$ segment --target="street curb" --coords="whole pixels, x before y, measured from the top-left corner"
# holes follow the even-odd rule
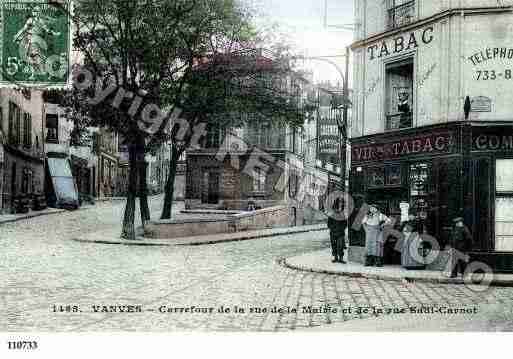
[[[94,205],[90,205],[92,206],[82,207],[71,211],[64,209],[55,209],[54,211],[50,212],[35,213],[27,215],[22,217],[10,219],[2,220],[0,218],[0,227],[4,224],[13,223],[18,221],[30,219],[43,216],[47,216],[67,212],[74,212],[78,211],[87,210],[94,208]]]
[[[263,238],[301,233],[323,231],[327,230],[327,228],[312,228],[286,231],[282,232],[268,233],[257,233],[256,231],[248,233],[240,232],[241,236],[229,238],[224,238],[217,240],[208,240],[190,241],[202,236],[183,237],[174,239],[162,240],[155,240],[151,241],[139,236],[137,240],[133,241],[118,239],[113,240],[107,239],[72,238],[72,240],[85,243],[112,244],[143,246],[193,246],[217,244],[221,243],[236,242],[254,239]],[[290,227],[294,229],[298,227]],[[208,235],[203,236],[208,238]],[[232,235],[234,233],[228,233]]]
[[[337,275],[354,278],[362,278],[379,280],[400,282],[405,281],[409,283],[416,282],[421,282],[438,284],[473,285],[480,285],[482,284],[465,283],[463,279],[457,278],[437,278],[415,277],[410,277],[406,276],[402,277],[384,274],[380,274],[356,272],[351,272],[328,270],[317,269],[305,266],[289,263],[289,259],[294,257],[281,259],[281,264],[285,267],[294,270],[305,271],[305,272],[326,274],[333,275]],[[490,284],[490,286],[501,287],[513,287],[513,280],[493,280]]]
[[[1,220],[0,218],[0,226],[4,224],[11,223],[23,220],[44,216],[62,213],[67,211],[64,209],[57,209],[55,210],[56,211],[39,213],[29,214],[25,216],[11,219]]]
[[[222,243],[233,242],[248,240],[254,239],[271,237],[285,235],[305,233],[312,232],[323,231],[327,230],[327,226],[326,228],[312,229],[307,229],[294,231],[290,231],[278,233],[273,233],[265,234],[267,233],[259,234],[255,233],[244,237],[224,239],[216,241],[214,240],[209,241],[199,242],[184,244],[177,244],[184,246],[188,245],[192,246],[212,244]],[[243,231],[239,233],[244,233]]]

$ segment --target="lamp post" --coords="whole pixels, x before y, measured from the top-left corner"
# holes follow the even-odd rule
[[[345,72],[342,71],[338,64],[328,58],[336,56],[322,56],[294,57],[294,59],[311,60],[316,60],[328,63],[335,67],[343,81],[343,95],[342,104],[336,107],[339,109],[343,109],[343,114],[341,119],[340,116],[336,116],[337,125],[339,133],[339,156],[340,172],[341,190],[346,191],[346,165],[347,161],[346,154],[347,136],[348,114],[348,110],[350,105],[348,80],[349,74],[349,47],[346,47],[346,53],[336,57],[345,57]]]

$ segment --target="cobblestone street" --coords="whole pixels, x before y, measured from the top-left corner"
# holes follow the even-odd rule
[[[0,307],[3,314],[0,318],[0,331],[164,331],[203,330],[218,331],[249,330],[278,331],[311,327],[372,317],[374,313],[357,313],[356,307],[401,308],[416,306],[470,308],[491,304],[507,305],[513,301],[513,288],[493,288],[484,293],[474,292],[462,285],[451,285],[383,281],[304,272],[288,269],[281,264],[280,259],[327,247],[329,240],[326,232],[315,232],[237,242],[197,246],[126,246],[76,242],[71,240],[74,236],[88,232],[111,229],[118,226],[125,202],[106,202],[84,210],[34,218],[0,226],[2,253],[0,268],[2,275]],[[117,306],[137,305],[143,312],[127,313],[102,312],[102,306]],[[327,313],[302,310],[309,306],[335,309]],[[158,216],[159,202],[152,200],[153,218]],[[77,306],[80,312],[65,312],[66,305]],[[63,306],[64,312],[59,312],[59,306]]]

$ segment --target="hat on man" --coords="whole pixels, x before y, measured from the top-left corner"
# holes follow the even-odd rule
[[[378,206],[376,203],[372,203],[368,205],[370,207],[368,208],[373,207],[374,207],[379,210],[380,210],[379,204]]]
[[[453,219],[453,223],[463,222],[463,218],[461,217],[457,217]]]

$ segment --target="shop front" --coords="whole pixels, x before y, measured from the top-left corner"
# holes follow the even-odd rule
[[[441,249],[449,244],[453,218],[461,216],[473,234],[472,258],[486,263],[497,271],[506,272],[513,271],[513,123],[482,123],[458,122],[396,131],[356,138],[351,141],[351,195],[361,198],[366,202],[378,204],[382,212],[391,218],[399,225],[409,213],[414,215],[421,224],[422,231],[436,238]],[[350,235],[350,255],[352,260],[363,261],[364,236],[361,230],[351,230]],[[385,263],[398,264],[400,256],[394,252],[393,237],[385,246]]]

